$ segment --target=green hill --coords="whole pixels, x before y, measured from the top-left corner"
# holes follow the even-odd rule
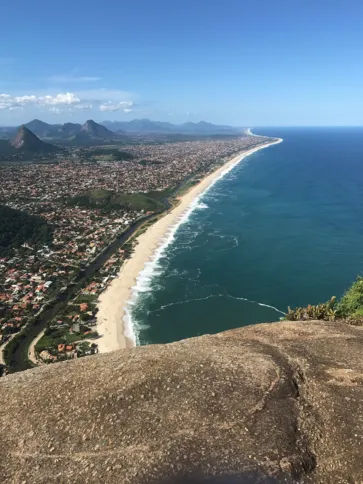
[[[107,212],[121,209],[125,209],[150,211],[157,211],[163,208],[163,205],[160,201],[153,197],[143,193],[118,193],[111,191],[99,189],[90,190],[74,197],[69,200],[68,203],[73,206],[80,206],[90,208],[99,208]]]
[[[38,216],[33,216],[19,210],[16,210],[0,204],[0,256],[11,255],[13,249],[18,248],[25,242],[32,244],[43,244],[47,245],[52,242],[53,230],[44,219]]]

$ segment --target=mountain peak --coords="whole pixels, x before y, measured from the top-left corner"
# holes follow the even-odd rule
[[[41,120],[40,120],[37,118],[33,119],[35,120],[30,121],[29,125],[31,123],[39,123],[44,125],[48,125],[50,124],[45,122]]]
[[[14,147],[18,149],[23,149],[27,150],[29,148],[34,148],[40,144],[41,140],[34,134],[24,125],[21,125],[18,130],[16,135],[11,142]]]
[[[28,127],[31,125],[48,126],[52,126],[50,124],[36,118],[31,121],[27,123],[26,124],[27,128]]]
[[[99,124],[94,121],[95,120],[90,119],[88,120],[84,123],[84,126],[88,126],[88,125],[92,126],[96,126]]]
[[[52,125],[43,121],[38,119],[34,119],[24,125],[27,129],[31,131],[32,133],[41,138],[43,137],[47,137],[52,134],[58,125]]]
[[[85,122],[81,129],[81,131],[86,133],[93,137],[102,138],[115,138],[115,134],[104,126],[101,125],[90,119]]]
[[[17,134],[11,141],[11,145],[18,150],[36,152],[51,152],[57,150],[53,145],[45,143],[42,141],[31,131],[24,125],[21,125],[18,130]]]

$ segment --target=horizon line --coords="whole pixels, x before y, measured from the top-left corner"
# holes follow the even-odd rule
[[[275,128],[279,129],[280,128],[286,129],[287,128],[362,128],[363,124],[361,125],[342,125],[338,124],[316,125],[312,124],[294,125],[246,125],[235,125],[231,124],[219,123],[215,123],[203,120],[197,121],[187,121],[176,123],[172,123],[169,121],[158,120],[154,120],[149,118],[134,118],[131,120],[110,120],[94,121],[94,119],[88,119],[84,122],[86,122],[91,120],[99,124],[107,122],[115,123],[119,122],[124,123],[129,123],[133,121],[148,120],[146,121],[167,123],[173,125],[181,125],[189,123],[197,124],[202,123],[206,123],[214,125],[231,127],[237,129],[246,129]],[[67,121],[56,123],[52,123],[44,121],[38,118],[33,118],[32,120],[18,124],[10,125],[0,124],[0,128],[17,128],[23,125],[28,124],[33,121],[40,121],[50,125],[62,125],[71,121]],[[81,124],[81,122],[75,122],[72,124]]]

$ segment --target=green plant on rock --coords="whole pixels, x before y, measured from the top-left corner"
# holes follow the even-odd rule
[[[306,307],[289,308],[285,318],[286,320],[295,321],[316,320],[335,321],[336,319],[343,320],[350,324],[354,325],[363,326],[363,277],[359,276],[338,302],[335,296],[325,303],[316,305],[309,305]]]
[[[328,312],[329,321],[333,321],[335,320],[337,315],[337,311],[333,309],[329,309]]]
[[[288,306],[288,311],[285,319],[292,321],[318,320],[333,321],[336,319],[337,312],[335,308],[336,302],[336,297],[334,296],[326,303],[315,305],[309,305],[306,307],[299,307],[292,309]]]
[[[359,319],[363,319],[363,277],[359,276],[349,289],[348,289],[340,300],[337,306],[337,314],[342,318]]]

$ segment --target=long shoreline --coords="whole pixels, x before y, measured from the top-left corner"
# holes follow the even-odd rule
[[[252,149],[238,154],[214,171],[206,176],[196,185],[180,197],[178,205],[173,208],[159,219],[137,238],[133,254],[122,266],[118,275],[100,296],[98,303],[97,330],[100,336],[97,341],[100,354],[123,348],[130,348],[136,345],[137,336],[134,331],[128,314],[127,307],[136,296],[135,285],[139,276],[142,271],[147,271],[147,267],[168,244],[179,226],[197,206],[200,197],[221,178],[250,154],[283,141],[279,139],[270,143],[263,144]],[[250,131],[249,136],[254,136]]]

